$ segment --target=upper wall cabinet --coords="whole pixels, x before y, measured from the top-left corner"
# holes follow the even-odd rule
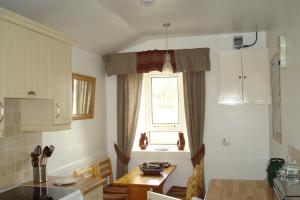
[[[66,124],[70,124],[72,120],[72,83],[71,60],[71,46],[63,42],[57,40],[53,40],[52,43],[53,59],[52,57],[53,63],[53,70],[54,74],[53,83],[53,91],[54,97],[53,104],[54,102],[53,109],[54,107],[53,114],[53,121],[55,125]]]
[[[12,98],[30,98],[49,99],[53,97],[52,90],[52,80],[51,57],[51,38],[39,33],[17,25],[8,22],[4,22],[4,29],[5,45],[6,47],[4,59],[5,71],[5,97]]]
[[[46,131],[66,129],[70,128],[72,117],[72,83],[71,60],[71,51],[73,40],[67,36],[31,20],[4,9],[0,7],[0,134],[4,127],[2,111],[5,107],[3,100],[20,99],[19,103],[21,107],[21,131]]]
[[[244,50],[221,51],[219,55],[220,81],[220,94],[219,103],[231,105],[236,104],[267,104],[269,99],[268,90],[268,72],[267,49],[242,49]]]

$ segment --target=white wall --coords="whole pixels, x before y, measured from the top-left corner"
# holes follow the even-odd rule
[[[212,178],[258,179],[264,179],[267,161],[269,158],[268,131],[268,105],[218,106],[219,85],[218,50],[232,49],[233,34],[225,34],[221,35],[178,37],[170,38],[169,45],[171,49],[210,47],[211,71],[206,72],[206,108],[205,131],[204,139],[206,144],[205,167],[206,184]],[[107,78],[107,88],[108,130],[108,153],[115,161],[115,155],[112,144],[116,139],[116,78],[113,76]],[[180,165],[176,170],[181,173],[174,173],[171,178],[167,181],[167,185],[171,183],[178,185],[186,185],[186,179],[183,178],[191,175],[192,169],[188,159],[172,159],[171,157],[170,161]],[[164,49],[165,40],[160,39],[146,41],[126,49],[122,52],[149,50],[154,49]],[[265,33],[261,32],[255,48],[266,48]],[[254,32],[244,34],[234,34],[237,35],[243,35],[245,43],[252,43],[255,36]],[[229,146],[222,146],[222,138],[229,137],[232,144]],[[128,166],[132,167],[134,163],[143,162],[147,158],[134,158]]]
[[[82,120],[77,120],[72,122],[72,128],[69,130],[45,133],[43,133],[43,144],[48,145],[53,144],[56,148],[52,157],[48,161],[48,170],[50,170],[50,174],[61,174],[70,171],[70,169],[76,168],[83,165],[86,165],[93,160],[103,158],[107,156],[106,135],[106,110],[105,106],[106,102],[105,95],[105,76],[104,69],[101,57],[73,46],[72,55],[72,72],[96,77],[95,111],[94,115],[94,119]]]
[[[288,49],[287,53],[288,61],[287,69],[281,69],[281,76],[282,112],[282,128],[283,144],[280,144],[272,138],[272,133],[270,133],[270,149],[271,157],[278,157],[287,158],[288,148],[288,144],[292,145],[298,149],[300,149],[300,136],[299,132],[300,128],[300,95],[299,91],[300,81],[300,37],[300,27],[299,23],[300,15],[299,11],[300,5],[300,1],[293,0],[291,1],[285,2],[278,0],[273,1],[277,6],[278,10],[274,10],[269,28],[267,32],[267,45],[270,50],[271,57],[277,50],[277,38],[279,34],[286,34],[287,38]]]

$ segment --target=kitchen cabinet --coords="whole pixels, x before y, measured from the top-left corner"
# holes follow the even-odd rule
[[[50,131],[66,129],[70,128],[72,117],[72,87],[71,56],[71,49],[74,42],[71,38],[61,33],[0,7],[0,136],[4,136],[1,133],[4,128],[4,119],[2,119],[2,112],[4,104],[3,100],[8,101],[15,99],[20,99],[16,102],[20,109],[20,131]],[[5,117],[9,119],[12,117]]]
[[[51,49],[51,38],[47,36],[10,22],[3,21],[4,35],[6,42],[6,48],[3,57],[4,66],[5,97],[10,98],[28,98],[49,99],[53,97],[52,88]]]
[[[4,32],[3,21],[0,20],[0,137],[2,137],[4,128],[4,95],[3,97],[4,89],[4,80],[3,82],[4,76],[3,70],[4,68],[3,57],[5,48],[5,44],[4,46],[5,41]]]
[[[21,115],[21,125],[20,129],[23,131],[51,131],[62,130],[71,128],[72,116],[72,83],[71,60],[71,45],[58,40],[52,39],[51,44],[51,65],[52,71],[54,75],[52,79],[53,95],[50,99],[23,99],[20,101]]]
[[[220,81],[220,92],[219,103],[222,104],[232,105],[237,104],[267,104],[269,101],[268,76],[268,72],[267,49],[244,49],[242,50],[221,51],[219,55]]]
[[[6,116],[3,118],[2,111],[4,109],[4,98],[6,103],[11,104],[13,100],[19,99],[14,102],[20,110],[20,116],[15,126],[20,126],[20,131],[50,131],[66,129],[70,128],[72,117],[72,88],[71,55],[71,49],[74,42],[71,38],[61,33],[0,7],[0,104],[0,137],[3,137],[4,121],[8,123],[12,116]],[[13,109],[9,113],[15,112]]]
[[[70,125],[72,120],[72,82],[71,59],[71,45],[57,40],[52,40],[52,62],[54,75],[53,80],[53,95],[54,93],[53,100],[53,122],[55,127],[59,128],[60,127],[55,125]]]

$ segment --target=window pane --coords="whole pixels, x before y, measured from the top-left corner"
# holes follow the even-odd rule
[[[149,137],[149,144],[154,145],[175,145],[177,143],[178,139],[178,132],[150,132]]]
[[[152,123],[154,124],[167,123],[179,123],[178,104],[178,92],[177,77],[152,77],[151,80],[151,86],[152,92],[151,90],[152,108]]]

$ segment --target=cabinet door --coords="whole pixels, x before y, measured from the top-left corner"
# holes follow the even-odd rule
[[[5,72],[5,97],[14,98],[52,98],[52,81],[51,58],[51,40],[49,37],[22,27],[8,22],[4,22],[4,33],[7,45],[6,47],[4,59]]]
[[[4,80],[3,82],[4,76],[4,66],[3,59],[5,47],[6,47],[5,44],[4,29],[3,22],[4,21],[0,20],[0,136],[1,138],[4,127],[4,95],[3,97],[4,91]]]
[[[243,98],[241,97],[243,96],[242,91],[242,78],[241,57],[241,51],[235,50],[231,51],[221,51],[219,55],[220,81],[220,96],[219,103],[222,104],[226,104],[230,105],[243,103],[242,102]]]
[[[267,65],[267,51],[264,49],[251,49],[247,50],[242,50],[242,57],[243,79],[243,89],[244,87],[243,94],[244,97],[243,101],[244,103],[261,104],[268,103],[268,88]]]
[[[52,39],[52,52],[53,58],[52,56],[53,66],[53,85],[54,89],[53,92],[54,96],[53,107],[54,108],[53,113],[53,120],[55,125],[64,124],[70,124],[72,120],[72,83],[71,60],[71,45],[65,43],[57,40]]]

